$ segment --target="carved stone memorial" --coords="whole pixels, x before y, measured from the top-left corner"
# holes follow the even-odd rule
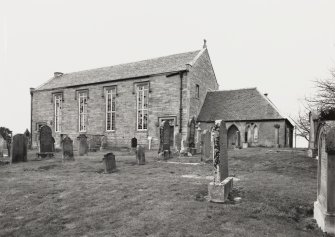
[[[335,188],[334,190],[335,182],[335,123],[333,120],[332,122],[328,121],[321,128],[319,138],[318,148],[319,152],[317,182],[317,199],[314,205],[314,216],[320,228],[325,232],[335,234]]]
[[[116,171],[116,166],[115,155],[112,153],[108,153],[104,155],[103,161],[105,168],[105,173],[111,173],[115,171]]]
[[[86,154],[87,156],[88,152],[88,148],[87,137],[85,134],[80,134],[77,138],[79,141],[79,156],[82,156]]]
[[[45,125],[40,128],[39,133],[40,153],[39,151],[38,156],[42,156],[43,157],[49,156],[49,157],[54,155],[54,145],[55,141],[53,137],[52,136],[52,131],[50,127],[46,125]]]
[[[70,137],[66,136],[62,141],[62,149],[63,157],[63,161],[72,161],[74,160],[73,145],[73,141]]]
[[[136,154],[136,158],[139,166],[140,165],[145,165],[145,153],[144,148],[140,145],[138,145],[137,147]]]
[[[211,202],[215,202],[222,203],[226,201],[230,192],[233,187],[233,178],[229,177],[228,168],[228,148],[227,131],[226,126],[224,121],[216,121],[214,126],[212,130],[213,134],[214,152],[213,156],[214,180],[209,184],[208,188],[209,198]]]
[[[25,135],[23,134],[17,134],[13,137],[12,148],[12,153],[11,151],[12,159],[12,163],[22,162],[26,162],[27,160],[27,139]]]
[[[195,142],[196,124],[194,116],[190,121],[189,124],[189,129],[188,133],[189,131],[188,140],[188,145],[190,150],[189,150],[193,156],[196,152],[196,146]]]
[[[170,158],[170,152],[171,154],[170,148],[171,144],[170,143],[170,125],[168,121],[165,121],[161,124],[160,129],[160,140],[159,153],[163,155],[163,159],[166,160],[169,158]]]

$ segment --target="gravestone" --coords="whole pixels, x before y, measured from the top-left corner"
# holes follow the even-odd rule
[[[198,125],[198,128],[196,130],[196,142],[195,146],[197,153],[201,153],[202,142],[201,137],[202,139],[201,134],[202,134],[201,131],[202,131],[200,127],[200,125]]]
[[[195,138],[196,126],[195,128],[196,124],[194,116],[190,121],[189,124],[189,131],[188,142],[188,146],[192,155],[194,155],[196,153],[195,142]]]
[[[318,148],[319,152],[318,167],[318,171],[317,196],[317,200],[314,204],[314,216],[320,228],[325,232],[335,234],[335,191],[334,187],[335,183],[335,121],[330,122],[328,121],[323,126],[320,131]]]
[[[105,136],[101,136],[100,141],[101,139],[101,143],[100,150],[101,151],[107,147],[107,137]]]
[[[28,129],[26,129],[24,133],[24,134],[27,138],[28,146],[29,150],[31,147],[31,138],[30,140],[31,136],[31,135]]]
[[[55,141],[53,137],[52,136],[52,131],[50,127],[46,125],[45,125],[40,128],[39,133],[40,153],[39,151],[38,156],[43,156],[41,157],[49,156],[53,156],[54,149],[54,145]]]
[[[0,135],[0,157],[3,157],[3,153],[5,141],[3,137]]]
[[[211,143],[211,135],[210,131],[206,130],[204,130],[201,136],[202,136],[201,140],[202,144],[202,150],[201,148],[202,155],[202,159],[205,160],[212,159],[211,155],[212,151],[211,153],[212,148]]]
[[[160,127],[160,142],[159,153],[162,153],[164,160],[170,158],[170,145],[171,147],[170,140],[170,125],[168,121],[163,121]]]
[[[104,155],[103,161],[105,168],[104,174],[105,173],[113,173],[111,172],[116,171],[116,166],[115,155],[112,153],[108,153]]]
[[[25,135],[23,134],[16,134],[13,138],[12,146],[11,150],[12,148],[11,156],[12,154],[12,163],[22,162],[26,162],[27,160],[27,139]]]
[[[62,141],[62,147],[63,157],[63,161],[72,161],[74,160],[73,145],[73,141],[70,137],[66,136]]]
[[[139,165],[144,165],[145,163],[145,153],[144,148],[140,145],[137,146],[136,154],[136,158]]]
[[[87,155],[88,153],[88,149],[87,136],[84,134],[80,134],[77,138],[79,141],[79,155],[82,156],[85,154]]]
[[[208,187],[209,197],[210,201],[215,202],[222,203],[226,201],[228,197],[228,195],[232,189],[233,185],[233,178],[227,176],[229,175],[228,170],[228,146],[227,131],[226,126],[224,121],[220,120],[215,122],[215,124],[212,130],[213,136],[213,145],[214,149],[213,156],[214,180],[210,183]]]
[[[134,136],[131,140],[131,148],[136,148],[137,146],[137,140]]]
[[[176,149],[179,154],[181,152],[182,144],[182,137],[181,133],[177,133],[175,136],[175,139]]]

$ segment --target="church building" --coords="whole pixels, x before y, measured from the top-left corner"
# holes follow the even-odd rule
[[[262,94],[255,88],[250,88],[246,89],[213,91],[208,92],[203,106],[196,120],[200,123],[201,129],[210,129],[214,124],[216,120],[225,120],[228,131],[228,145],[230,148],[239,147],[251,147],[255,146],[268,147],[292,147],[293,141],[293,126],[289,120],[281,115],[276,107],[270,100],[267,94]]]
[[[206,45],[200,50],[162,57],[136,62],[71,73],[55,72],[53,77],[45,83],[35,89],[31,87],[31,115],[32,147],[38,147],[38,132],[40,127],[44,125],[50,125],[55,142],[55,148],[60,147],[62,136],[67,135],[75,141],[80,134],[88,136],[104,136],[108,147],[130,147],[130,142],[133,137],[137,138],[139,144],[147,146],[150,140],[152,148],[157,148],[159,144],[159,124],[167,119],[173,131],[171,137],[172,143],[176,133],[181,133],[184,139],[186,139],[189,120],[193,117],[197,118],[208,91],[217,90],[219,86],[217,82]]]

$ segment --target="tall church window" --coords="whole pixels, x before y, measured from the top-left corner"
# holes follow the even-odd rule
[[[116,87],[113,87],[106,90],[106,130],[109,131],[114,131],[115,129],[115,118],[116,108]]]
[[[61,130],[61,118],[62,100],[62,96],[61,94],[58,94],[54,95],[54,120],[55,132],[60,132]]]
[[[255,125],[253,131],[253,140],[254,142],[258,142],[258,129],[257,125]]]
[[[149,91],[149,87],[148,83],[144,84],[139,84],[137,87],[137,129],[140,130],[146,130],[148,127],[148,101]]]
[[[86,132],[87,122],[87,92],[85,91],[81,92],[78,92],[78,96],[79,110],[79,132]]]

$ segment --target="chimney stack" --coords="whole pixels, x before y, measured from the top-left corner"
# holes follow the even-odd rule
[[[267,98],[268,94],[269,93],[264,93],[264,97],[265,95]]]
[[[63,75],[63,73],[61,72],[54,72],[54,77],[59,77]]]
[[[206,42],[208,41],[205,39],[204,40],[203,48],[207,48]]]

